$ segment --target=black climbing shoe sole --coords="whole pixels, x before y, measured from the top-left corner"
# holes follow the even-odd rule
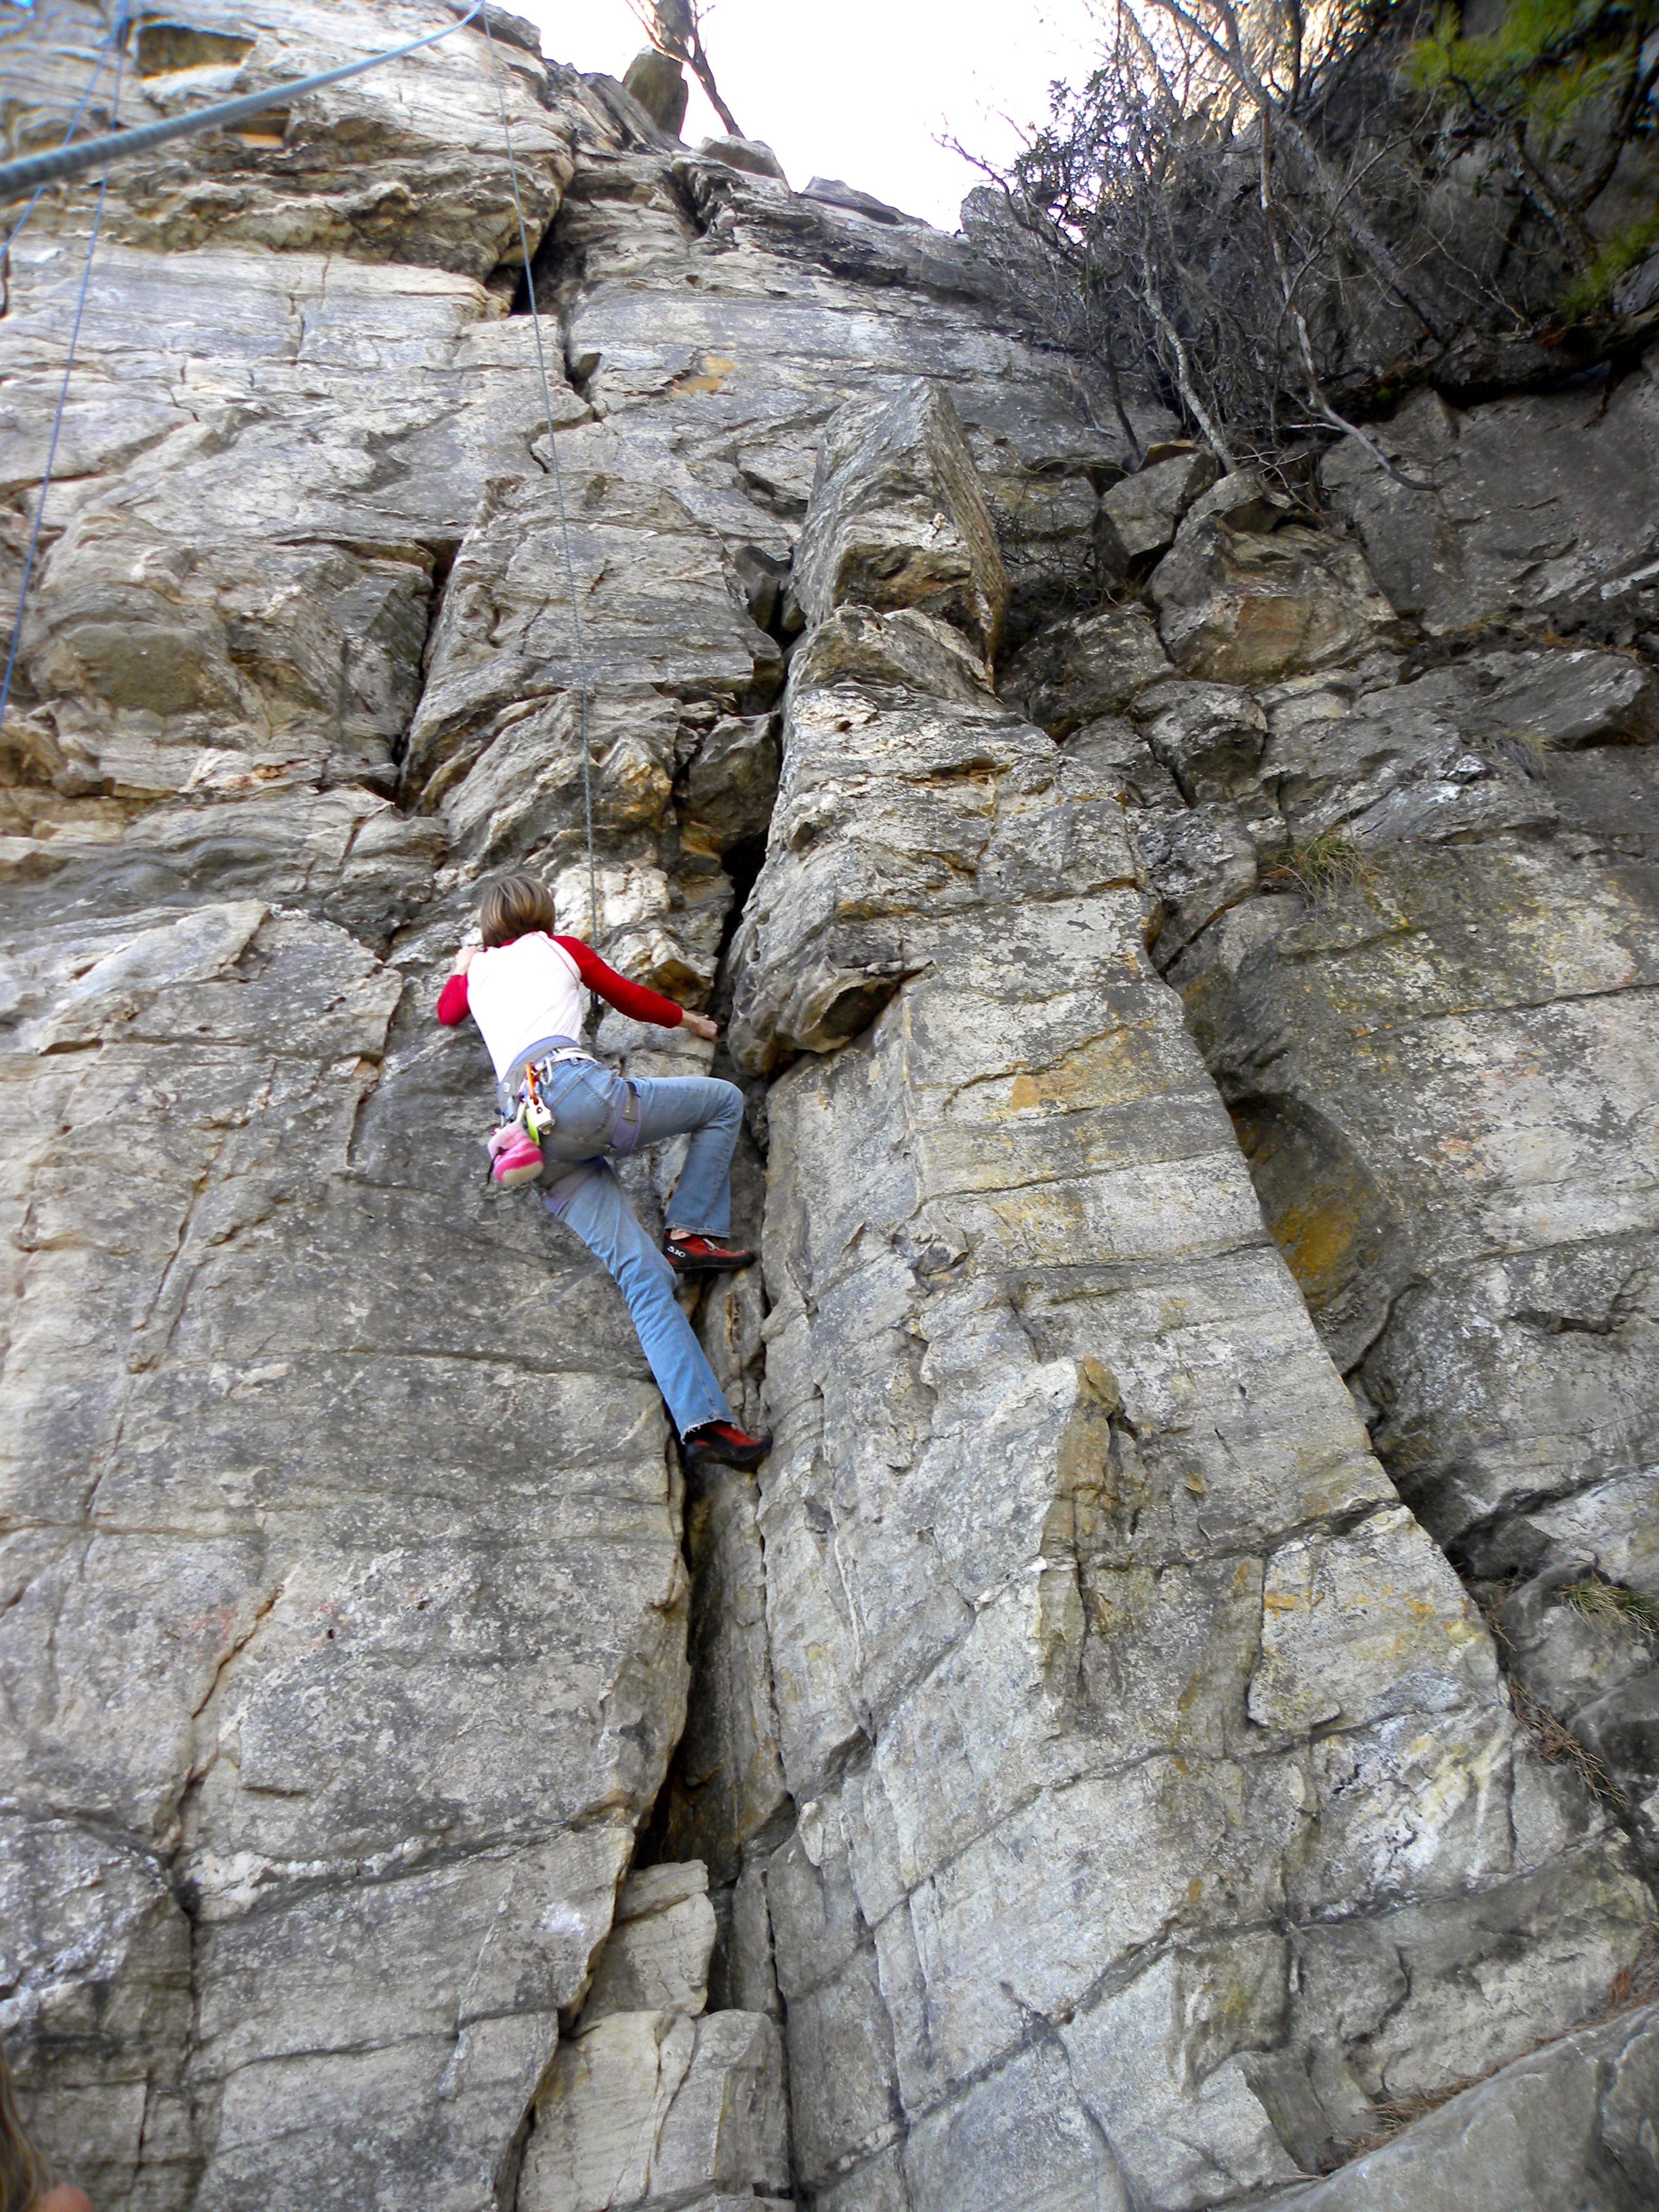
[[[744,1470],[753,1470],[771,1449],[772,1439],[769,1434],[757,1437],[750,1444],[735,1445],[718,1438],[691,1437],[683,1441],[681,1447],[684,1463],[687,1469],[710,1464],[723,1464]]]
[[[752,1250],[696,1255],[684,1255],[678,1246],[668,1244],[664,1247],[665,1255],[677,1274],[686,1276],[738,1271],[754,1263],[757,1256]]]

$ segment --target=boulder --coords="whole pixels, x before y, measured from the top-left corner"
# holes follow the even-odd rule
[[[698,161],[716,162],[752,176],[775,180],[787,185],[787,176],[773,149],[763,143],[727,134],[703,139],[696,150]]]
[[[1164,550],[1174,541],[1177,527],[1194,500],[1214,483],[1219,470],[1213,456],[1205,448],[1195,447],[1150,464],[1109,488],[1102,499],[1102,513],[1123,562],[1127,566]]]
[[[1267,716],[1253,695],[1236,686],[1175,681],[1154,684],[1139,695],[1135,712],[1153,756],[1171,773],[1189,804],[1227,799],[1251,782],[1267,735]]]
[[[1124,713],[1144,689],[1174,672],[1150,617],[1140,605],[1107,605],[1090,614],[1066,617],[1041,630],[1012,657],[1004,672],[1002,689],[1008,700],[1055,738],[1063,738],[1086,721]]]
[[[1659,2107],[1659,2007],[1650,2006],[1559,2039],[1466,2089],[1314,2187],[1283,2191],[1259,2201],[1281,2212],[1638,2212],[1659,2201],[1659,2149],[1652,2118]]]
[[[678,139],[689,101],[689,88],[679,61],[655,48],[647,48],[635,58],[623,80],[623,89],[642,107],[659,130],[672,138]]]
[[[909,216],[871,195],[836,179],[814,176],[800,196],[854,214],[886,226],[926,227],[924,219]]]
[[[581,2012],[579,2032],[584,2035],[612,2014],[643,2011],[702,2014],[707,2003],[709,1964],[716,1934],[715,1917],[708,1899],[708,1871],[703,1862],[655,1865],[630,1876],[618,1893],[614,1923]]]
[[[1653,605],[1652,563],[1659,557],[1659,463],[1653,429],[1659,401],[1650,377],[1491,402],[1461,411],[1431,392],[1419,392],[1377,435],[1407,482],[1386,476],[1357,441],[1345,441],[1322,464],[1322,478],[1336,514],[1358,533],[1375,575],[1395,609],[1440,635],[1482,623],[1521,620],[1540,628],[1567,611],[1601,617]]]
[[[632,2206],[688,2207],[731,2191],[744,2203],[785,2195],[790,2185],[782,2046],[776,2026],[765,2015],[732,2011],[693,2019],[682,2013],[651,2011],[611,2014],[560,2049],[547,2083],[537,2099],[519,2179],[520,2212],[616,2212]]]
[[[1296,673],[1357,659],[1392,630],[1392,611],[1373,582],[1358,548],[1305,526],[1284,524],[1267,532],[1259,526],[1262,501],[1252,492],[1243,505],[1221,513],[1200,500],[1151,580],[1164,645],[1183,672],[1212,681],[1249,685],[1268,684]]]

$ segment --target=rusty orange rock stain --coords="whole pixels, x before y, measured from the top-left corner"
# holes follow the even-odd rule
[[[737,366],[735,358],[705,353],[702,357],[701,371],[684,374],[673,380],[668,388],[672,395],[713,394],[720,391]]]

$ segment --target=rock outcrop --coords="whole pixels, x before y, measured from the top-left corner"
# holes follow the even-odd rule
[[[669,87],[575,77],[497,7],[489,23],[278,112],[267,130],[186,140],[112,172],[0,752],[9,1272],[0,1499],[0,2024],[33,2129],[109,2212],[418,2203],[431,2211],[958,2212],[959,2207],[1421,2203],[1647,2202],[1653,2137],[1650,1926],[1659,1833],[1655,1391],[1655,384],[1455,410],[1420,398],[1385,434],[1422,493],[1339,447],[1315,500],[1215,463],[1130,392],[1140,469],[1088,368],[1035,345],[974,247],[822,179],[797,196],[764,148],[678,143]],[[430,1000],[486,871],[532,866],[611,959],[722,1018],[750,1103],[735,1195],[765,1265],[702,1295],[695,1322],[738,1413],[778,1431],[759,1482],[715,1470],[686,1487],[622,1303],[571,1238],[484,1177],[489,1071],[475,1041],[434,1031]],[[325,68],[450,19],[437,0],[198,0],[134,33],[121,121]],[[9,251],[0,329],[0,586],[15,591],[73,319],[95,187],[48,194]],[[20,150],[60,137],[114,9],[63,0],[46,37],[7,38],[8,129]],[[597,1048],[636,1073],[704,1068],[709,1048],[607,1016]],[[648,1216],[678,1164],[671,1146],[626,1170]],[[525,270],[497,99],[506,104],[532,258]]]

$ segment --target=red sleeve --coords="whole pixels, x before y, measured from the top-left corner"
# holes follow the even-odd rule
[[[631,982],[611,969],[583,941],[564,935],[552,939],[574,958],[583,984],[617,1010],[634,1019],[665,1027],[679,1026],[684,1018],[683,1009],[672,1001],[643,986]]]
[[[447,1026],[456,1025],[465,1018],[469,1010],[467,979],[465,973],[451,975],[444,985],[437,1002],[436,1015],[439,1022]]]

